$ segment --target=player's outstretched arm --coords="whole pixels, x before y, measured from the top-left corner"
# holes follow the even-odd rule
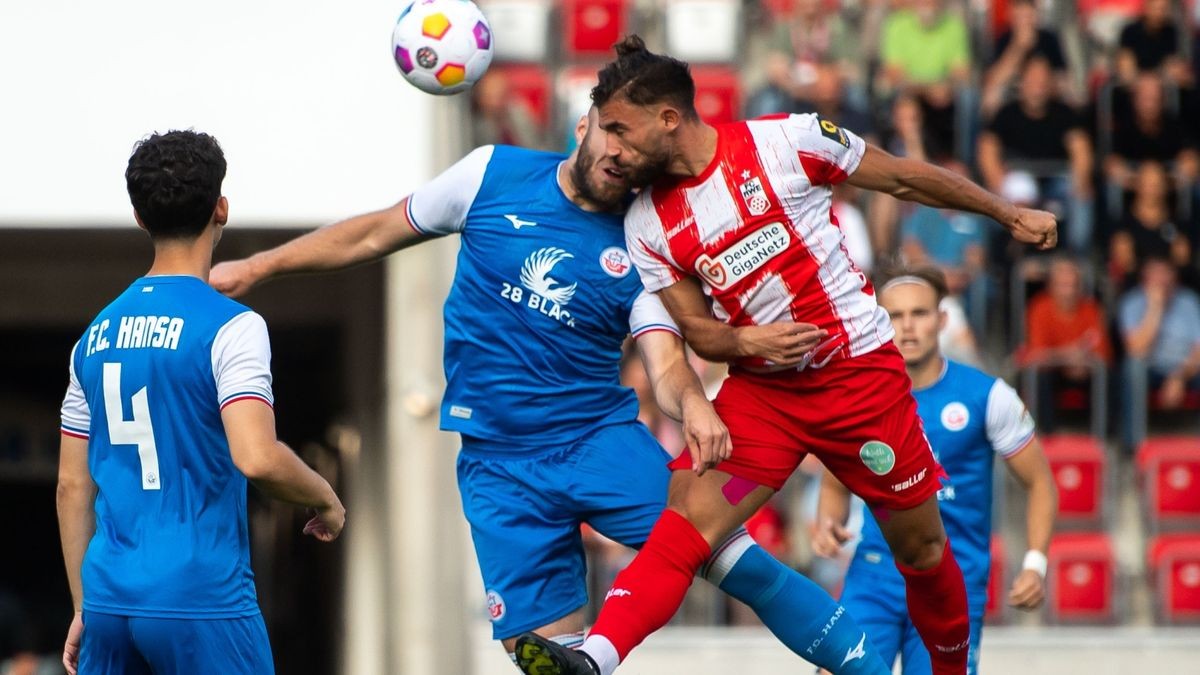
[[[1057,225],[1054,215],[1048,212],[1018,207],[984,189],[968,179],[953,172],[925,162],[894,156],[875,146],[869,144],[857,169],[850,175],[848,182],[857,187],[886,193],[898,198],[940,208],[949,208],[977,213],[992,218],[1008,229],[1017,241],[1034,245],[1043,250],[1053,248],[1057,243]]]
[[[408,196],[390,208],[359,215],[331,224],[248,258],[218,264],[211,270],[209,282],[217,290],[232,297],[243,295],[256,285],[278,276],[294,273],[333,271],[376,260],[427,238],[412,227],[407,212]]]
[[[693,458],[694,470],[699,475],[732,456],[732,444],[728,430],[705,395],[702,384],[687,359],[683,341],[673,333],[665,331],[650,331],[638,337],[637,342],[656,401],[664,413],[681,423],[685,440]]]
[[[851,492],[827,469],[823,471],[818,505],[816,531],[812,539],[813,552],[823,557],[834,558],[838,556],[842,547],[850,538],[850,534],[845,527],[849,514]]]
[[[83,625],[81,619],[83,595],[81,577],[81,567],[84,555],[95,530],[94,502],[96,497],[97,489],[88,469],[88,440],[63,434],[61,438],[59,471],[56,498],[61,542],[69,585],[75,611],[75,615],[64,646],[63,663],[69,674],[74,675],[76,671]]]
[[[1039,440],[1035,436],[1024,448],[1006,459],[1006,465],[1009,471],[1025,489],[1027,494],[1026,521],[1028,548],[1022,571],[1013,582],[1009,597],[1009,604],[1020,609],[1031,610],[1041,605],[1045,596],[1046,555],[1053,529],[1055,514],[1057,510],[1057,492],[1052,473]]]
[[[327,481],[304,463],[291,449],[276,438],[274,410],[257,398],[230,403],[222,411],[222,418],[234,464],[257,487],[272,498],[313,509],[316,516],[304,527],[304,532],[326,542],[336,539],[341,532],[345,519],[345,510],[337,495]]]
[[[784,322],[761,326],[733,327],[713,317],[698,280],[693,277],[686,277],[657,293],[690,345],[701,357],[711,361],[727,362],[749,357],[760,357],[775,365],[788,366],[800,364],[808,354],[828,333],[812,324]]]

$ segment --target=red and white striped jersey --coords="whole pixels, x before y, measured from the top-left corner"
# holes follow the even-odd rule
[[[648,291],[657,292],[690,274],[698,277],[712,299],[714,316],[735,326],[760,325],[784,321],[809,322],[829,331],[829,338],[810,355],[810,367],[819,367],[833,359],[865,354],[891,341],[894,332],[887,313],[876,302],[873,287],[848,256],[841,231],[831,211],[832,186],[845,180],[858,166],[867,147],[861,138],[812,113],[745,121],[718,126],[717,156],[699,176],[660,182],[640,193],[625,218],[627,248]],[[765,365],[752,359],[743,365]]]

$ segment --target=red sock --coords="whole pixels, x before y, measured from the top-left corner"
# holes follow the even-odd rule
[[[906,582],[906,596],[910,617],[931,656],[933,675],[964,675],[966,671],[969,645],[969,623],[967,597],[961,571],[947,540],[940,563],[929,570],[918,570],[896,563]]]
[[[711,547],[690,522],[677,512],[665,510],[655,525],[646,542],[635,558],[616,578],[590,634],[603,636],[611,642],[622,660],[649,635],[669,621],[681,604],[698,568],[711,554]]]

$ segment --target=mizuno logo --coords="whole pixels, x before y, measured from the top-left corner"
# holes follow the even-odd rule
[[[864,646],[866,635],[864,633],[856,647],[849,650],[841,664],[842,667],[853,660],[864,658],[866,654]]]
[[[510,221],[514,228],[518,230],[524,226],[532,227],[537,225],[537,223],[532,221],[521,220],[518,216],[510,214],[505,214],[504,217]]]

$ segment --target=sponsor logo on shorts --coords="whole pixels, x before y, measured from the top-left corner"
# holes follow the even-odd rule
[[[910,488],[920,483],[924,479],[927,474],[928,469],[921,469],[918,473],[910,477],[904,481],[893,485],[892,488],[894,492],[901,492]]]
[[[784,251],[792,244],[792,234],[782,222],[770,223],[747,235],[713,258],[706,254],[702,254],[697,258],[696,271],[710,286],[723,290],[748,277]]]
[[[943,427],[950,431],[960,431],[966,428],[970,419],[969,411],[963,403],[959,402],[953,402],[946,405],[941,412],[940,417]]]
[[[624,278],[630,273],[632,265],[629,257],[627,253],[623,248],[617,247],[609,247],[602,252],[600,258],[600,265],[604,272],[610,276],[616,278]]]
[[[487,606],[490,621],[494,623],[502,620],[506,614],[506,606],[502,597],[499,593],[493,590],[489,589],[486,594]]]
[[[888,445],[880,441],[869,441],[860,448],[860,457],[863,463],[875,474],[881,476],[888,474],[894,468],[896,459],[893,449]]]

